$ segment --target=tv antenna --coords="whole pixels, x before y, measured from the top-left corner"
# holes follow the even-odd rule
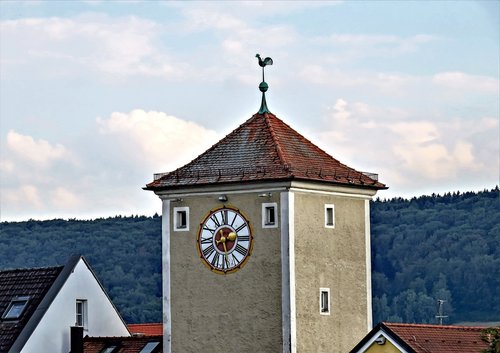
[[[437,311],[437,315],[435,316],[439,324],[439,325],[443,325],[443,319],[448,318],[448,316],[446,315],[444,315],[443,305],[446,300],[437,299],[437,307],[438,305]]]

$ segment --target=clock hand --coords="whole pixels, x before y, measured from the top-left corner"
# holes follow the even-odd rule
[[[217,245],[222,242],[224,250],[224,255],[226,262],[226,263],[228,267],[230,266],[228,257],[228,253],[226,245],[226,238],[223,234],[222,229],[220,231],[221,235],[220,239],[216,241]],[[230,233],[229,235],[231,235]]]

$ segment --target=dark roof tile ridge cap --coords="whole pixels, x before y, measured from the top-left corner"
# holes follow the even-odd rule
[[[22,268],[10,268],[3,270],[4,269],[0,269],[0,274],[6,273],[9,272],[21,272],[45,270],[51,270],[60,269],[64,267],[65,266],[48,266],[44,267],[40,267]]]
[[[164,177],[169,176],[178,172],[187,167],[188,167],[196,162],[202,157],[208,153],[213,150],[219,145],[241,130],[244,126],[248,125],[258,116],[262,116],[262,114],[256,113],[252,117],[248,119],[237,127],[237,128],[233,130],[215,143],[209,148],[200,154],[191,161],[176,169],[165,174]],[[147,188],[156,181],[147,184],[146,187]]]
[[[432,328],[451,329],[472,330],[482,329],[489,328],[485,326],[472,326],[452,325],[448,325],[428,324],[406,323],[399,323],[383,322],[383,324],[390,327],[390,326],[395,327],[395,326],[404,327],[426,328]]]
[[[270,117],[272,117],[276,119],[290,128],[290,127],[272,113],[264,113],[263,115],[266,125],[268,128],[274,143],[276,150],[281,162],[287,166],[289,166],[289,162],[285,159],[281,146],[281,142],[274,129],[270,121]]]

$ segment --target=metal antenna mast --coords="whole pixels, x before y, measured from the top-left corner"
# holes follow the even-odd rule
[[[439,299],[437,301],[438,306],[437,315],[435,316],[438,321],[439,325],[443,325],[443,319],[448,317],[447,315],[443,315],[443,303],[447,301]]]

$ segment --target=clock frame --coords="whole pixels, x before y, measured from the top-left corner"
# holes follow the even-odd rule
[[[239,209],[225,205],[219,208],[211,210],[206,216],[200,224],[197,238],[196,247],[203,264],[207,266],[212,272],[219,274],[227,274],[235,272],[242,268],[248,260],[251,254],[253,246],[253,232],[250,223],[247,218]]]

